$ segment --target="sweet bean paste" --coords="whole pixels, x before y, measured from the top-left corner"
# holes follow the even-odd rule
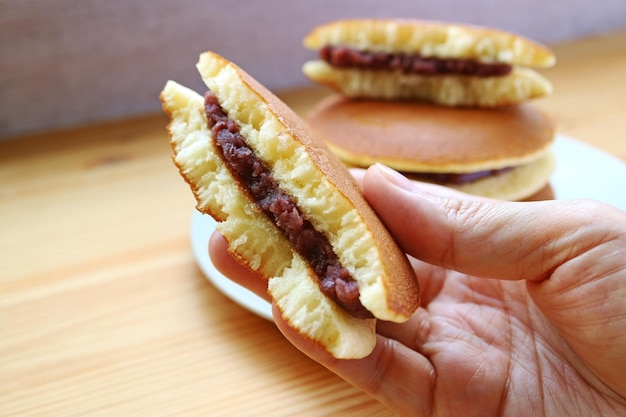
[[[359,68],[363,69],[397,71],[407,74],[432,75],[462,75],[483,77],[500,76],[508,75],[512,70],[512,66],[504,63],[486,63],[468,59],[447,59],[397,53],[374,52],[362,51],[340,46],[325,46],[319,52],[320,58],[333,66],[347,68]]]
[[[501,174],[512,170],[514,167],[506,167],[504,168],[480,171],[471,173],[410,173],[410,176],[415,179],[444,184],[462,185],[477,181],[484,178]]]
[[[355,317],[364,318],[372,317],[371,313],[360,304],[358,284],[347,269],[342,266],[326,237],[315,229],[311,223],[301,213],[292,197],[281,190],[270,169],[255,154],[241,134],[238,124],[226,114],[212,91],[205,93],[205,110],[209,127],[212,131],[217,147],[230,171],[239,182],[242,188],[252,197],[258,208],[276,224],[290,241],[292,246],[308,263],[318,278],[321,291]]]

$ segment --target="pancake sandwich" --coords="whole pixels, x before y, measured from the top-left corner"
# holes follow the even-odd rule
[[[402,172],[412,179],[433,182],[471,194],[505,200],[521,200],[530,197],[547,185],[554,168],[554,157],[552,151],[555,129],[553,119],[529,103],[487,110],[478,108],[460,108],[436,106],[418,102],[367,100],[350,100],[338,94],[334,94],[317,103],[307,117],[308,122],[327,142],[332,151],[348,166],[365,167],[378,162]]]
[[[529,99],[549,95],[552,90],[551,83],[534,69],[553,66],[556,58],[547,47],[516,34],[494,29],[455,23],[401,19],[354,19],[336,21],[317,27],[303,39],[304,46],[318,53],[318,59],[306,62],[303,67],[303,73],[313,81],[328,86],[348,97],[393,100],[421,100],[449,106],[495,107],[519,103]]]
[[[174,162],[196,198],[198,211],[212,216],[218,222],[217,229],[228,241],[230,253],[241,263],[267,281],[269,296],[291,326],[338,358],[359,358],[368,355],[375,345],[375,318],[398,322],[406,321],[419,306],[419,291],[415,274],[407,258],[364,199],[358,186],[345,167],[306,123],[274,95],[239,67],[215,53],[208,52],[201,54],[197,67],[209,90],[203,96],[173,81],[168,81],[161,94],[162,107],[170,117],[169,130]]]

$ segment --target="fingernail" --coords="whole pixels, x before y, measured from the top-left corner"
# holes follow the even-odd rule
[[[415,187],[412,181],[400,173],[380,163],[375,163],[375,167],[380,170],[380,173],[390,182],[398,187],[407,191],[414,191]]]

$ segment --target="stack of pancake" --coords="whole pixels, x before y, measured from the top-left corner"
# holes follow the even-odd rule
[[[555,62],[555,57],[547,47],[515,34],[493,29],[459,24],[411,20],[360,19],[339,21],[316,27],[304,40],[304,46],[319,52],[319,59],[305,63],[302,71],[313,81],[330,87],[336,92],[315,105],[306,119],[344,163],[350,166],[363,167],[379,162],[404,173],[411,178],[442,184],[468,193],[504,200],[552,198],[549,181],[554,165],[552,148],[555,132],[554,121],[531,103],[532,99],[550,94],[552,90],[550,82],[532,68],[550,68]]]

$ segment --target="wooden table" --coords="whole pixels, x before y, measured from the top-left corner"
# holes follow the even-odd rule
[[[387,416],[393,413],[302,355],[282,338],[273,324],[245,310],[216,290],[200,271],[190,250],[189,227],[194,200],[172,164],[163,114],[150,117],[38,135],[0,143],[0,416],[251,416],[336,415]],[[560,132],[593,145],[626,160],[626,81],[626,32],[600,38],[583,40],[555,47],[559,63],[544,73],[553,80],[555,94],[536,103],[557,117]],[[328,91],[317,88],[304,88],[281,94],[301,114]]]

